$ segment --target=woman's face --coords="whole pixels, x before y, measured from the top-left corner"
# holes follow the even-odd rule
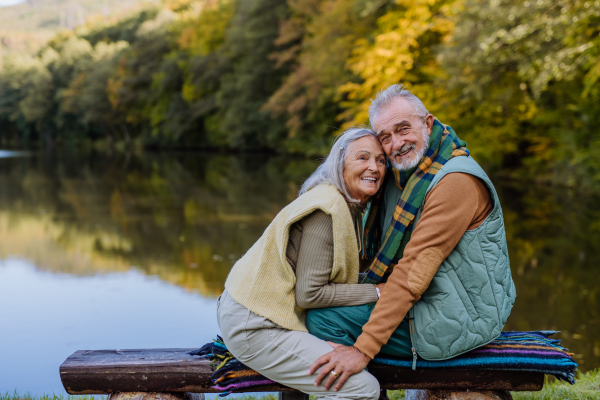
[[[373,195],[379,190],[384,177],[386,164],[385,155],[379,140],[372,136],[366,136],[352,142],[348,146],[345,162],[343,176],[347,189],[352,197],[359,200],[361,204],[365,204],[369,199]]]

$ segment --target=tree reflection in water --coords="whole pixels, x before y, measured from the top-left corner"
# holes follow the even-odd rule
[[[213,155],[206,153],[182,153],[104,154],[76,152],[58,152],[0,160],[0,258],[17,257],[28,259],[41,270],[79,275],[90,275],[135,269],[208,297],[216,297],[221,293],[227,273],[236,260],[251,246],[278,211],[295,198],[299,186],[317,165],[316,161],[261,155]],[[600,197],[563,189],[508,183],[494,178],[501,198],[507,230],[512,271],[517,288],[517,302],[505,330],[562,329],[560,337],[574,353],[583,370],[600,367],[600,248]]]

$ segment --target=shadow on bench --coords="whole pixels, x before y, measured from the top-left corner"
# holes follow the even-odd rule
[[[171,400],[179,399],[200,400],[203,396],[194,393],[220,393],[212,388],[211,371],[208,360],[187,354],[194,349],[132,349],[130,350],[102,350],[78,351],[72,354],[60,367],[61,380],[67,392],[72,395],[91,394],[111,394],[110,400],[142,399]],[[519,371],[446,369],[442,370],[402,368],[370,363],[369,370],[379,381],[382,389],[396,390],[403,389],[420,389],[407,392],[407,399],[512,399],[508,391],[537,391],[542,389],[544,381],[544,373]],[[280,399],[293,400],[304,398],[302,393],[282,385],[272,385],[247,390],[253,392],[280,392]],[[152,396],[146,396],[149,392],[153,392]]]

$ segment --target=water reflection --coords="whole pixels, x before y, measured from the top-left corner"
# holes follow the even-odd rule
[[[189,153],[165,155],[146,154],[142,156],[57,154],[21,159],[4,160],[0,167],[0,186],[5,188],[0,195],[0,256],[21,256],[30,260],[42,270],[84,275],[128,270],[133,265],[137,269],[210,297],[219,296],[229,269],[260,235],[272,218],[297,192],[296,183],[313,169],[314,162],[283,162],[279,160],[264,161],[264,157],[252,156],[228,157]]]
[[[567,347],[573,351],[582,371],[600,367],[600,199],[596,196],[588,196],[562,188],[546,188],[533,185],[511,186],[500,186],[508,239],[510,260],[517,291],[517,302],[507,324],[507,329],[521,330],[528,329],[551,329],[563,331],[559,336]]]
[[[0,158],[18,157],[22,157],[30,155],[31,153],[26,151],[22,151],[4,150],[0,150]]]
[[[95,153],[64,152],[20,158],[6,158],[0,162],[0,258],[16,257],[28,260],[42,271],[87,276],[135,270],[211,298],[220,295],[227,274],[234,262],[251,246],[278,211],[296,196],[298,187],[317,165],[315,161],[253,155],[224,156],[201,153],[160,154],[156,153],[103,155]],[[600,367],[600,281],[598,277],[600,261],[600,198],[563,190],[527,185],[522,187],[506,184],[498,184],[505,215],[512,269],[517,287],[517,303],[506,328],[515,330],[558,329],[565,344],[574,352],[583,370]]]
[[[83,277],[67,274],[48,273],[37,270],[28,262],[12,258],[0,261],[0,318],[2,322],[0,349],[0,393],[11,393],[15,390],[22,394],[29,392],[35,395],[50,394],[66,394],[60,381],[59,366],[67,356],[79,349],[155,348],[160,347],[195,347],[210,340],[215,335],[216,319],[214,311],[216,301],[185,292],[180,288],[132,270],[124,273],[114,273]]]

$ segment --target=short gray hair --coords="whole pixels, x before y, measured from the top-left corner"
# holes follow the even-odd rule
[[[413,105],[417,116],[423,120],[429,113],[421,100],[416,96],[399,84],[394,84],[378,93],[375,99],[372,99],[372,103],[369,109],[369,120],[372,127],[373,127],[373,121],[375,117],[381,110],[389,105],[394,99],[399,98],[404,99]]]
[[[366,128],[351,128],[340,134],[334,143],[330,152],[322,163],[306,180],[299,191],[299,196],[320,184],[325,183],[331,184],[337,188],[339,192],[343,195],[348,203],[359,203],[359,200],[353,198],[348,191],[343,176],[348,146],[353,142],[364,137],[371,136],[377,139],[376,133],[372,129]]]

